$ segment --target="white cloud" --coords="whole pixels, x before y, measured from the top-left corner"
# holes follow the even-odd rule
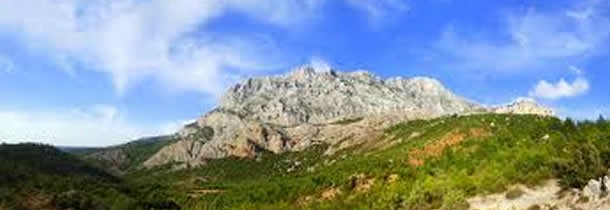
[[[567,62],[578,61],[604,51],[604,45],[610,37],[610,18],[604,13],[595,13],[593,8],[577,14],[571,10],[567,16],[565,12],[549,11],[541,12],[531,9],[524,13],[513,13],[505,16],[505,24],[503,30],[508,39],[504,40],[498,39],[499,35],[494,32],[490,39],[486,39],[486,32],[471,32],[467,35],[462,34],[451,27],[446,28],[437,44],[441,52],[456,60],[450,64],[453,68],[515,72],[536,69],[546,69],[550,64],[563,65]]]
[[[8,58],[4,56],[0,55],[0,72],[10,72],[14,70],[15,66],[13,61]]]
[[[133,0],[117,1],[95,0],[25,0],[21,1],[0,1],[0,33],[9,34],[22,42],[33,52],[45,55],[70,74],[82,69],[73,66],[83,67],[109,74],[117,92],[122,93],[130,87],[144,80],[152,81],[175,90],[198,91],[205,94],[216,95],[223,91],[225,86],[241,76],[261,73],[284,65],[278,49],[267,36],[255,34],[221,34],[208,30],[209,23],[229,13],[240,13],[257,20],[284,28],[292,27],[316,17],[320,8],[328,0],[172,0]],[[371,16],[382,16],[389,11],[404,10],[408,9],[405,3],[395,0],[371,1],[348,0],[349,2],[363,9]]]
[[[117,91],[122,92],[139,81],[152,79],[160,84],[179,90],[193,90],[208,94],[217,94],[227,82],[238,75],[264,70],[276,62],[273,43],[264,38],[240,37],[235,35],[217,34],[206,30],[206,26],[216,18],[223,16],[228,11],[239,12],[260,20],[283,27],[298,23],[310,15],[321,4],[320,0],[257,1],[253,0],[177,0],[171,1],[159,0],[141,1],[137,0],[115,1],[93,0],[89,1],[77,0],[25,0],[21,1],[0,1],[0,32],[11,34],[27,45],[29,49],[48,56],[55,60],[59,66],[69,67],[69,63],[83,64],[92,69],[110,74]]]
[[[569,68],[570,71],[576,75],[580,76],[581,75],[585,72],[580,68],[572,65],[570,65]]]
[[[285,0],[281,1],[269,0],[230,0],[226,1],[220,1],[228,4],[228,7],[242,11],[260,20],[283,26],[289,26],[301,23],[315,16],[317,9],[321,7],[327,0]]]
[[[126,117],[125,113],[121,112],[115,107],[106,105],[96,105],[88,108],[53,110],[0,110],[0,124],[4,125],[0,131],[0,142],[7,142],[11,143],[22,142],[30,142],[34,141],[59,145],[88,146],[104,146],[122,143],[139,137],[174,133],[183,125],[182,122],[165,122],[153,125],[144,125],[129,121]]]
[[[582,20],[586,20],[590,18],[593,14],[594,13],[593,8],[589,7],[590,8],[586,8],[583,10],[578,11],[574,10],[570,10],[566,11],[566,16],[577,19]]]
[[[584,76],[584,72],[581,68],[571,65],[568,68],[571,72],[577,76],[575,80],[571,82],[567,82],[564,78],[562,78],[554,84],[545,80],[539,81],[535,86],[529,93],[530,96],[540,98],[555,100],[556,99],[572,97],[582,95],[588,92],[590,86],[588,80]]]
[[[70,74],[76,74],[84,68],[110,75],[116,91],[121,93],[143,81],[153,81],[172,90],[197,91],[206,94],[215,95],[221,92],[227,84],[243,76],[262,72],[271,67],[276,68],[281,59],[273,42],[263,35],[243,35],[215,33],[207,28],[212,22],[229,13],[239,13],[251,18],[279,27],[287,28],[296,26],[316,16],[317,9],[328,0],[132,0],[117,1],[96,0],[23,0],[19,1],[0,1],[0,33],[21,42],[26,48],[26,52],[47,57]],[[0,110],[0,141],[41,141],[63,145],[104,145],[118,143],[132,138],[176,131],[183,122],[169,122],[158,125],[144,125],[130,121],[121,111],[111,106],[99,105],[85,109],[35,110]],[[0,60],[0,68],[14,65]],[[390,8],[392,0],[382,5]],[[380,8],[370,12],[382,14]],[[325,62],[315,64],[324,67]]]
[[[402,0],[346,0],[347,4],[357,9],[362,10],[366,14],[368,18],[371,23],[376,23],[393,14],[407,12],[410,8],[406,1]]]
[[[530,96],[535,97],[547,99],[558,99],[563,98],[572,97],[584,94],[589,90],[589,84],[587,80],[582,77],[578,77],[572,82],[568,82],[562,78],[554,84],[543,80],[539,81],[532,91],[530,91]]]

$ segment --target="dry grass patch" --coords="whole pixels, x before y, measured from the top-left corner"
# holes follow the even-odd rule
[[[365,175],[366,174],[358,174],[351,177],[350,178],[350,189],[358,193],[367,192],[371,189],[375,182],[375,178],[370,177]]]
[[[465,132],[452,131],[440,138],[440,140],[436,141],[425,146],[421,149],[413,149],[409,151],[409,157],[407,161],[409,165],[417,167],[417,166],[421,166],[425,163],[425,159],[439,156],[448,148],[459,144],[468,138],[479,137],[483,137],[491,135],[491,134],[487,129],[483,128],[472,128]]]
[[[331,200],[335,198],[341,194],[342,193],[340,189],[333,187],[332,187],[325,190],[321,193],[321,199],[324,200]]]

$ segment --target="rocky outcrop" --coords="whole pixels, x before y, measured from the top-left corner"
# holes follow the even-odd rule
[[[105,168],[109,171],[115,174],[122,174],[128,170],[134,169],[139,167],[139,165],[152,156],[161,148],[165,145],[169,144],[174,140],[174,136],[156,136],[152,137],[141,138],[124,144],[102,148],[91,148],[86,151],[81,152],[77,154],[85,159],[89,160]]]
[[[437,80],[425,77],[381,79],[365,71],[347,72],[321,71],[305,66],[284,75],[255,78],[249,79],[229,88],[216,108],[178,132],[182,140],[167,146],[142,164],[147,168],[172,163],[179,167],[200,166],[207,160],[233,156],[246,158],[253,157],[262,150],[278,153],[302,150],[312,145],[322,143],[330,145],[327,155],[339,150],[373,140],[387,127],[406,120],[432,118],[446,115],[485,112],[489,110],[454,94],[446,88]],[[496,112],[519,112],[526,109],[517,104],[517,108],[498,108]]]
[[[610,209],[610,196],[608,196],[608,190],[610,186],[608,177],[604,176],[594,180],[590,180],[586,186],[581,189],[574,188],[572,189],[563,189],[559,184],[557,180],[549,180],[542,185],[533,187],[524,186],[524,185],[511,186],[508,192],[492,194],[490,195],[478,196],[468,199],[470,209],[475,210],[514,210],[518,209],[563,210],[585,209],[588,210],[605,210]]]
[[[343,73],[334,71],[318,72],[310,67],[301,67],[285,75],[249,79],[229,89],[216,108],[179,132],[183,140],[164,148],[143,164],[148,167],[172,163],[180,163],[189,166],[201,165],[206,159],[221,158],[230,156],[245,157],[252,157],[260,150],[266,150],[276,153],[301,150],[318,143],[339,144],[339,148],[348,147],[366,136],[371,137],[378,130],[400,121],[468,112],[481,108],[449,92],[438,80],[421,77],[407,79],[397,78],[383,80],[365,71]],[[352,138],[349,144],[341,141]]]
[[[395,111],[400,112],[425,111],[435,114],[458,113],[470,110],[476,106],[456,96],[442,86],[437,80],[421,77],[407,79],[395,78],[387,80],[382,80],[367,72],[361,71],[349,73],[341,73],[332,71],[320,73],[311,68],[307,67],[298,69],[287,75],[276,77],[267,77],[250,79],[229,89],[218,106],[225,110],[230,110],[247,119],[285,126],[294,126],[306,123],[313,124],[320,124],[381,114]]]
[[[553,110],[549,108],[542,106],[537,103],[532,99],[519,99],[514,102],[506,105],[491,108],[490,111],[494,113],[511,114],[531,114],[545,116],[556,116]]]

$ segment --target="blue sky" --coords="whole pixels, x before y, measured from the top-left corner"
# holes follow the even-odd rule
[[[173,132],[185,122],[195,119],[213,106],[228,86],[246,77],[284,73],[294,67],[313,62],[326,64],[343,71],[366,69],[382,77],[403,76],[429,76],[437,78],[458,94],[484,104],[508,103],[520,97],[529,97],[553,108],[562,115],[581,119],[610,114],[610,98],[607,93],[610,61],[610,0],[552,1],[501,0],[496,1],[414,0],[204,0],[130,0],[116,1],[94,0],[12,0],[0,2],[0,119],[3,129],[0,133],[0,142],[37,141],[61,145],[80,145],[91,146],[117,144],[136,137]]]

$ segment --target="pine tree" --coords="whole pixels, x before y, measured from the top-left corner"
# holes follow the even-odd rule
[[[572,132],[577,130],[577,126],[575,122],[571,118],[567,117],[569,118],[566,118],[564,122],[564,126],[563,126],[565,131]]]
[[[600,114],[596,122],[598,129],[602,131],[606,130],[608,123],[608,121],[603,117],[604,116]]]
[[[598,125],[599,124],[603,124],[607,122],[606,121],[604,117],[602,117],[604,116],[600,114],[597,120]]]

